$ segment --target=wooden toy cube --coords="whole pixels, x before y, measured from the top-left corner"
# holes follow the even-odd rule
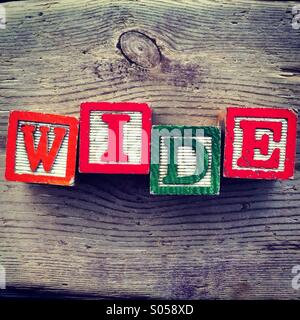
[[[264,179],[288,179],[293,178],[294,172],[296,141],[297,113],[292,109],[268,108],[251,108],[229,107],[226,113],[226,126],[224,160],[224,168],[223,173],[224,177],[239,178]]]
[[[80,132],[80,148],[79,171],[84,173],[137,174],[149,174],[150,160],[151,111],[147,104],[131,103],[86,102],[81,105]]]
[[[74,117],[25,111],[12,111],[10,114],[8,131],[6,157],[6,169],[5,176],[7,180],[34,183],[41,183],[61,185],[74,185],[78,131],[78,120]]]
[[[152,127],[151,156],[150,185],[151,194],[168,195],[208,195],[219,194],[220,182],[220,131],[218,127],[177,126],[157,125]]]

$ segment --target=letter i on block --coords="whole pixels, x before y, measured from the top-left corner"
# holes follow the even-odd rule
[[[294,172],[296,141],[297,114],[293,109],[273,108],[250,108],[228,107],[226,114],[226,124],[224,162],[224,168],[223,173],[224,177],[239,178],[264,179],[289,179],[293,178]]]
[[[12,111],[10,114],[8,131],[6,157],[6,169],[5,176],[7,180],[34,183],[42,183],[60,185],[73,185],[74,181],[76,161],[76,154],[78,134],[78,121],[75,117],[40,113],[25,111]]]
[[[80,142],[79,171],[83,173],[135,174],[145,174],[149,173],[150,161],[150,151],[151,119],[151,110],[147,104],[134,103],[130,102],[115,103],[103,102],[88,102],[81,104],[80,121]]]
[[[220,182],[220,131],[218,127],[177,126],[157,125],[152,127],[151,156],[150,185],[150,194],[164,195],[162,194],[177,195],[212,195],[219,194]]]

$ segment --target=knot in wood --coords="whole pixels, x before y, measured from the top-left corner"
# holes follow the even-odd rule
[[[152,68],[156,66],[160,63],[161,59],[161,54],[159,49],[154,40],[142,33],[137,31],[127,31],[120,36],[118,46],[122,53],[126,58],[129,62],[134,63],[142,67],[147,68]]]

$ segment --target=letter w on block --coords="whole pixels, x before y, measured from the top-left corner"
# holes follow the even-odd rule
[[[74,181],[76,158],[76,154],[78,131],[78,120],[72,117],[31,112],[14,111],[10,114],[7,145],[6,172],[6,176],[7,180],[37,183],[45,183],[63,185],[72,185]]]
[[[34,134],[37,130],[37,126],[33,125],[22,125],[21,129],[24,134],[24,139],[25,147],[29,161],[31,170],[36,171],[40,163],[41,162],[46,172],[50,172],[53,167],[54,162],[57,157],[58,152],[62,145],[63,140],[67,132],[67,129],[62,127],[55,127],[53,131],[54,131],[54,139],[51,146],[49,152],[48,149],[49,142],[48,135],[50,131],[50,127],[46,126],[39,126],[40,136],[37,149],[36,151],[35,149]]]
[[[80,132],[80,144],[79,171],[85,173],[101,173],[120,174],[122,173],[145,174],[149,173],[150,162],[149,157],[150,152],[149,148],[150,144],[151,124],[151,109],[145,104],[129,103],[88,102],[81,105]]]
[[[196,194],[200,195],[219,194],[220,178],[220,130],[216,127],[208,127],[168,126],[160,125],[158,126],[153,126],[152,133],[151,165],[150,178],[150,190],[152,194]]]
[[[296,140],[296,134],[297,116],[295,111],[291,109],[269,108],[249,108],[227,107],[224,164],[224,176],[235,178],[270,179],[288,179],[293,177],[294,171]]]

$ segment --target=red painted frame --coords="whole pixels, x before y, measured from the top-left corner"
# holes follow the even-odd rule
[[[224,156],[224,166],[223,175],[224,177],[257,179],[288,179],[293,178],[295,161],[296,146],[297,116],[296,112],[291,109],[275,108],[252,108],[228,107],[226,115],[226,128]],[[277,172],[271,169],[267,171],[264,171],[257,168],[249,169],[232,169],[234,134],[235,117],[265,118],[287,119],[287,133],[286,158],[284,164],[284,171],[280,172]]]
[[[10,114],[9,121],[6,154],[6,165],[5,178],[10,181],[16,181],[32,183],[41,183],[61,185],[70,185],[74,182],[76,163],[76,156],[78,133],[78,127],[79,121],[74,117],[25,111],[12,111]],[[19,174],[15,172],[16,144],[18,125],[18,121],[31,121],[49,124],[60,124],[69,126],[69,136],[67,158],[66,173],[65,177],[60,177],[31,174]]]
[[[123,102],[119,103],[101,102],[87,102],[81,104],[80,117],[80,139],[79,162],[79,171],[83,173],[94,173],[117,174],[148,174],[150,167],[150,141],[152,121],[151,118],[152,112],[149,106],[145,103]],[[102,164],[89,163],[89,143],[90,121],[90,111],[117,111],[142,112],[142,123],[143,135],[147,134],[147,137],[142,137],[142,152],[141,159],[147,159],[147,163],[135,164]],[[147,149],[143,145],[143,141],[147,141]]]

